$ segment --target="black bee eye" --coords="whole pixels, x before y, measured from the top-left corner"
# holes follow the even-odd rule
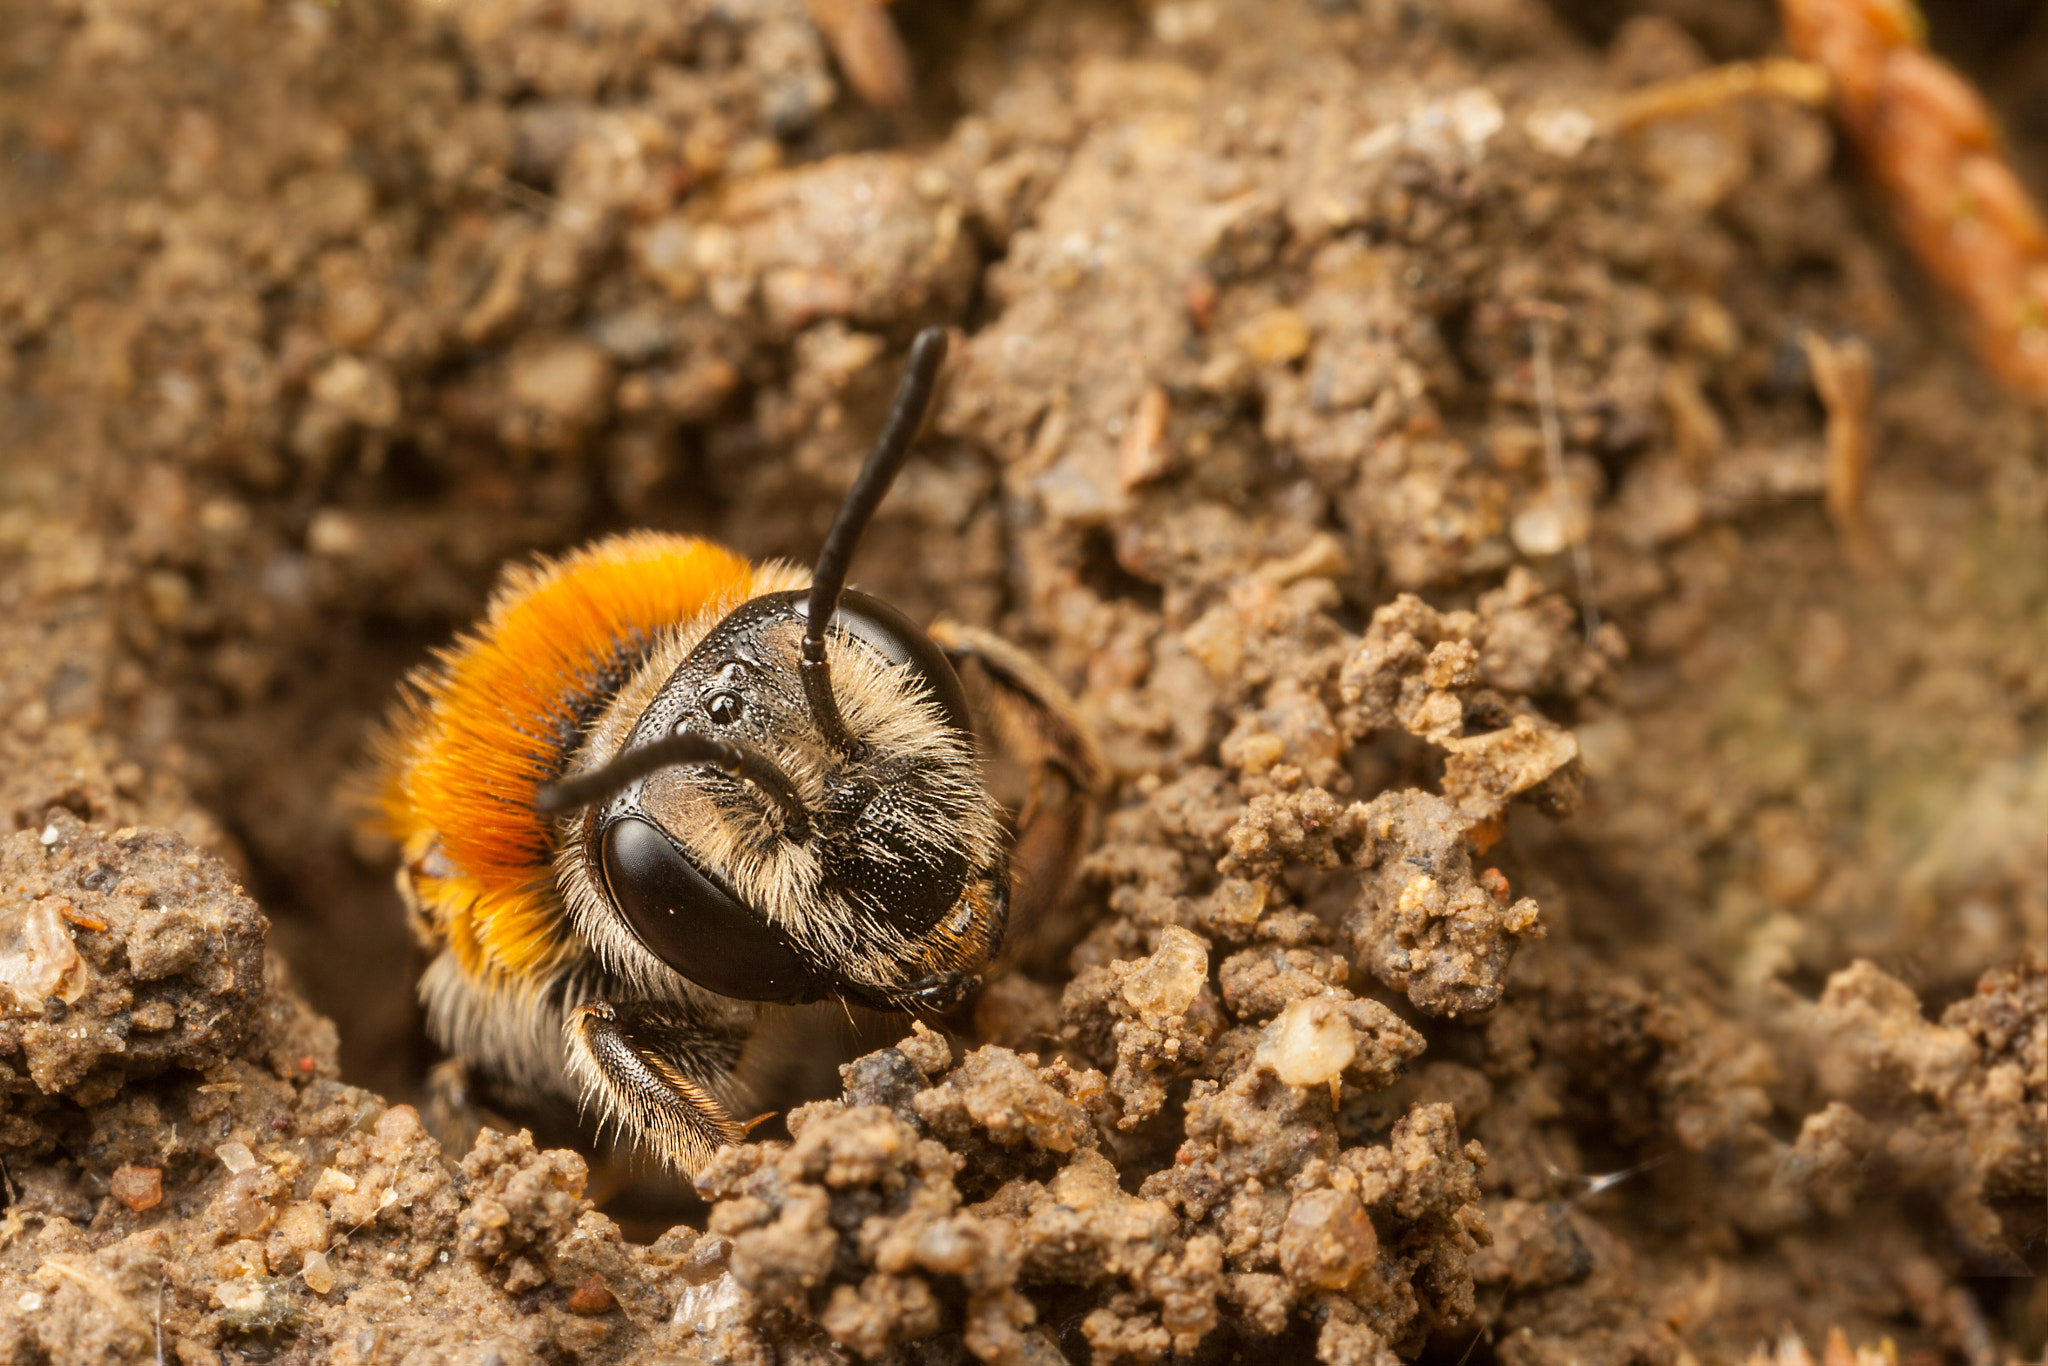
[[[954,668],[928,634],[892,605],[856,590],[846,590],[841,596],[834,623],[872,647],[892,664],[909,666],[932,691],[943,715],[963,735],[973,735],[967,697]]]
[[[652,953],[687,978],[718,994],[744,1000],[779,1001],[803,996],[812,986],[806,967],[769,925],[696,867],[668,835],[643,817],[627,816],[613,821],[601,835],[600,862],[606,887],[636,938]]]
[[[721,725],[730,725],[736,723],[744,713],[744,702],[738,694],[730,691],[720,691],[712,694],[706,703],[707,714],[714,723]]]

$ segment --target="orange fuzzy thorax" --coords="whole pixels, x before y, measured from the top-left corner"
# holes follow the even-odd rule
[[[522,973],[551,961],[565,941],[554,877],[551,821],[534,806],[538,787],[563,775],[583,732],[650,651],[670,630],[718,604],[735,604],[752,594],[752,567],[730,551],[696,538],[641,532],[612,537],[554,561],[507,571],[480,626],[442,653],[439,664],[415,677],[416,696],[391,745],[382,803],[388,827],[405,850],[414,892],[426,917],[470,974]]]

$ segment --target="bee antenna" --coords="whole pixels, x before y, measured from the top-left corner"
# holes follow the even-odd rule
[[[828,744],[842,753],[853,754],[860,746],[846,725],[833,693],[825,650],[826,632],[842,592],[854,553],[865,530],[901,468],[929,410],[949,341],[943,327],[922,329],[913,342],[906,371],[885,424],[862,469],[840,507],[818,558],[806,610],[806,630],[802,646],[801,674],[808,708]]]
[[[541,812],[553,814],[580,809],[610,798],[639,779],[664,768],[690,764],[709,764],[750,783],[778,808],[785,820],[785,833],[792,842],[802,843],[809,838],[809,815],[789,776],[763,753],[743,743],[683,729],[624,753],[605,764],[540,787],[534,803]]]

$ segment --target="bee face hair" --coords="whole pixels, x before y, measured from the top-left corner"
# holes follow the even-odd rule
[[[724,994],[757,999],[803,999],[844,994],[890,1002],[936,972],[972,973],[993,949],[995,892],[1004,864],[1001,816],[985,789],[958,677],[925,636],[880,602],[852,593],[827,651],[842,721],[855,743],[849,754],[827,739],[809,708],[797,667],[806,626],[801,593],[785,591],[757,597],[733,611],[691,646],[656,690],[628,687],[594,734],[583,761],[595,769],[681,732],[742,745],[787,783],[787,804],[765,794],[761,782],[708,765],[663,767],[572,820],[561,870],[578,925],[609,968],[632,979],[659,980],[665,969]],[[665,865],[675,881],[647,893],[659,902],[697,897],[696,913],[667,935],[668,906],[636,904],[635,878],[660,880]],[[708,919],[701,913],[706,899],[753,914]]]
[[[1042,882],[1057,885],[1083,840],[1100,761],[1056,683],[996,637],[951,625],[925,629],[844,583],[862,532],[901,465],[929,402],[946,346],[944,332],[930,328],[913,343],[909,370],[881,436],[841,507],[813,570],[755,563],[696,539],[635,532],[507,576],[483,623],[417,678],[386,745],[381,810],[405,857],[398,881],[418,933],[438,955],[420,981],[431,1029],[442,1044],[514,1096],[570,1098],[595,1109],[600,1123],[680,1169],[698,1170],[721,1144],[741,1141],[755,1044],[792,1005],[825,1000],[899,1010],[948,1010],[976,986],[1002,939],[1011,907],[1010,840],[983,778],[969,703],[952,659],[979,661],[985,705],[1018,719],[1046,774],[1018,821],[1018,849],[1066,851]],[[1078,805],[1041,801],[1056,790],[1078,794]]]

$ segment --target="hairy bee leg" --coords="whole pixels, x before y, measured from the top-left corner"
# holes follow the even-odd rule
[[[740,1051],[734,1041],[706,1033],[702,1022],[677,1019],[664,1007],[638,1004],[618,1007],[600,1000],[586,1002],[569,1013],[565,1027],[569,1071],[588,1103],[594,1103],[602,1119],[622,1135],[646,1145],[663,1163],[690,1174],[702,1169],[720,1147],[742,1141],[746,1130],[711,1093],[728,1079]]]
[[[1042,665],[1002,638],[981,629],[942,619],[933,623],[928,633],[956,666],[972,659],[988,681],[991,709],[1008,747],[1031,766],[1032,779],[1010,856],[1010,911],[1014,924],[1035,926],[1057,900],[1086,844],[1104,774],[1103,759],[1069,695]]]
[[[1047,767],[1035,775],[1025,806],[1019,816],[1016,837],[1010,856],[1010,896],[1012,921],[1020,927],[1039,927],[1059,901],[1088,845],[1095,809],[1094,793],[1076,787],[1064,770]]]

